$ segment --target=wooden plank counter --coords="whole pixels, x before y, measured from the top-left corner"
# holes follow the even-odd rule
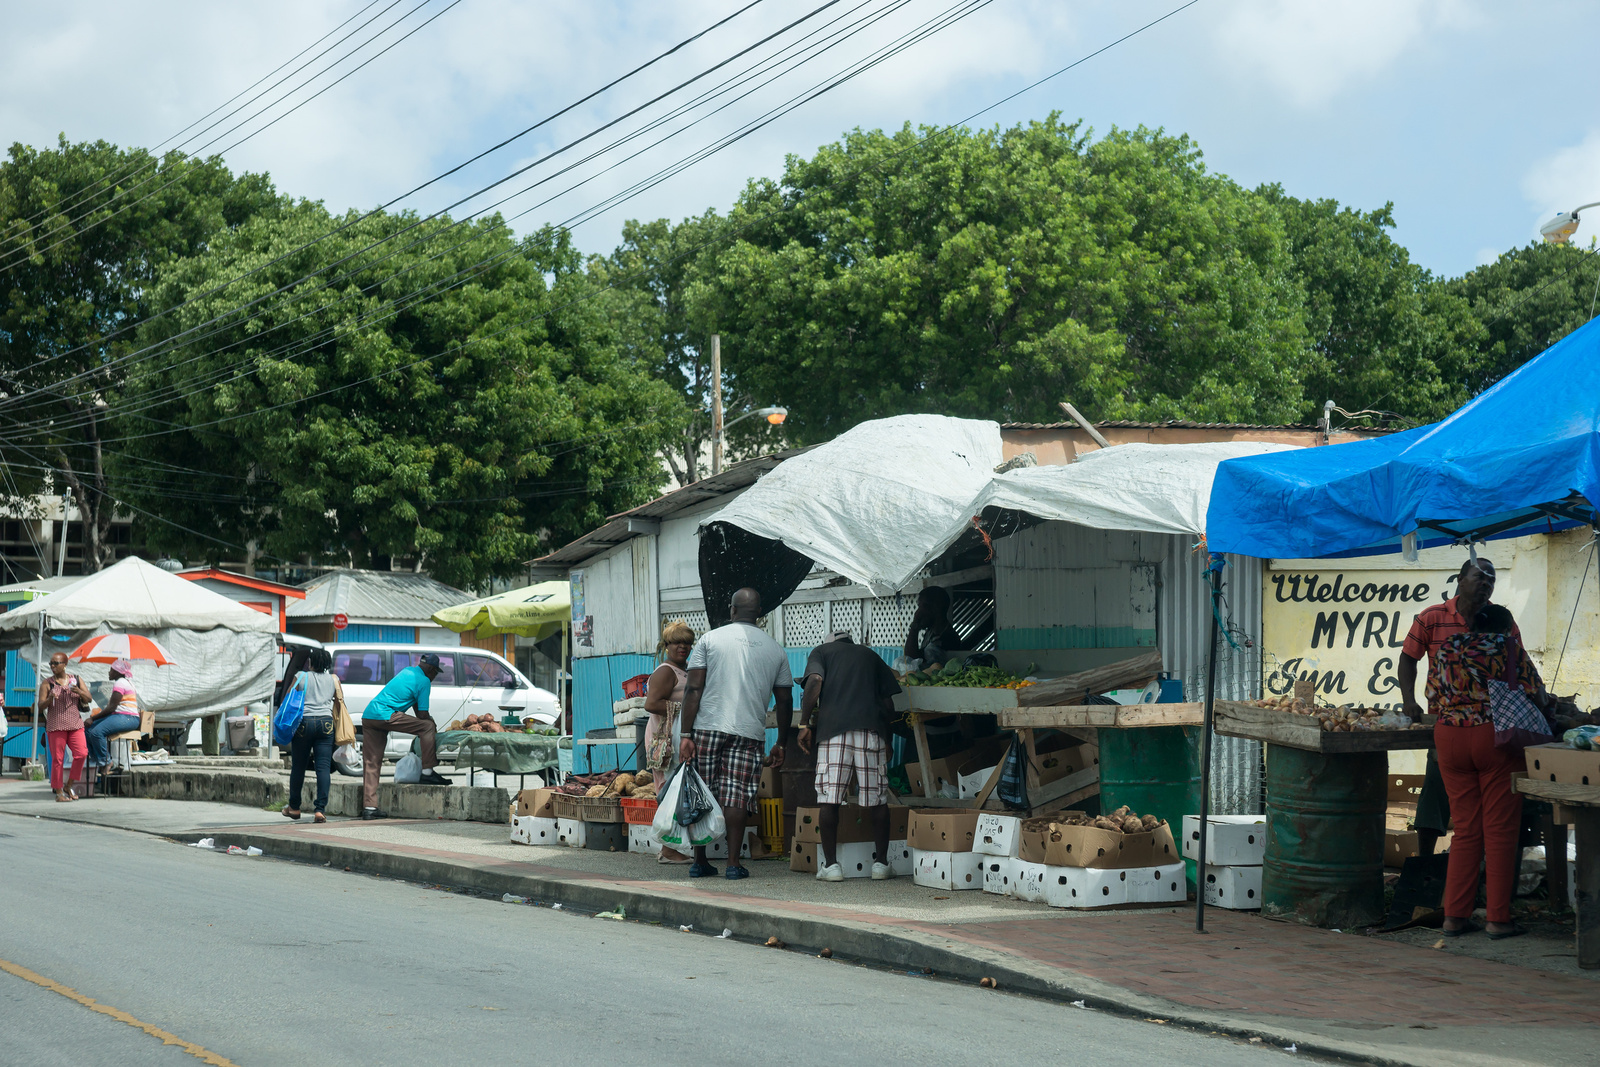
[[[1142,728],[1146,727],[1203,725],[1204,704],[1199,702],[1176,702],[1172,703],[1117,705],[1068,705],[1020,708],[999,712],[997,716],[999,726],[1004,729],[1043,728],[1075,729],[1092,728]]]
[[[1518,793],[1556,805],[1565,819],[1570,819],[1575,831],[1576,860],[1575,865],[1576,933],[1578,965],[1585,969],[1600,969],[1600,787],[1538,780],[1517,774],[1512,786]],[[1547,864],[1560,861],[1549,856],[1547,846]]]
[[[1365,753],[1431,748],[1434,744],[1433,731],[1428,727],[1418,727],[1406,730],[1324,731],[1315,717],[1240,702],[1216,701],[1214,705],[1214,727],[1216,733],[1226,736],[1240,737],[1322,754]]]

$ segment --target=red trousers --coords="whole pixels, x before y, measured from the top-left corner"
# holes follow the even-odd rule
[[[87,758],[87,747],[84,730],[80,729],[65,731],[47,731],[47,741],[50,759],[50,779],[52,790],[59,792],[62,788],[64,753],[70,749],[72,756],[71,781],[78,781],[82,779]]]
[[[1442,725],[1435,726],[1438,765],[1450,800],[1453,828],[1444,901],[1445,916],[1468,919],[1474,911],[1481,865],[1487,869],[1487,919],[1494,923],[1510,923],[1514,873],[1513,864],[1521,821],[1522,797],[1511,790],[1511,773],[1526,769],[1523,755],[1495,748],[1493,725],[1458,727]]]

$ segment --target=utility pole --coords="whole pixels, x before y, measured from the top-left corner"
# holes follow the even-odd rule
[[[710,373],[712,385],[711,409],[712,431],[712,444],[711,473],[715,475],[721,473],[723,456],[723,411],[721,391],[721,367],[720,334],[712,334],[710,340]]]
[[[60,543],[56,564],[56,577],[64,576],[64,569],[67,551],[68,531],[68,511],[70,496],[68,492],[63,491],[62,498],[62,525]]]

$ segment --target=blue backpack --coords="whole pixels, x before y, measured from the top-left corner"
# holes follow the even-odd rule
[[[302,721],[305,698],[304,678],[303,673],[298,677],[294,686],[286,696],[274,716],[272,730],[274,743],[280,747],[290,745]]]

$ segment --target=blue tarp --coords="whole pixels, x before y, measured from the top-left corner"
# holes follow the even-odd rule
[[[1592,320],[1440,422],[1381,438],[1226,461],[1217,468],[1208,511],[1207,538],[1209,551],[1267,558],[1314,558],[1399,543],[1403,535],[1417,533],[1419,544],[1449,542],[1471,532],[1475,537],[1559,528],[1592,519],[1600,494],[1600,322]]]

